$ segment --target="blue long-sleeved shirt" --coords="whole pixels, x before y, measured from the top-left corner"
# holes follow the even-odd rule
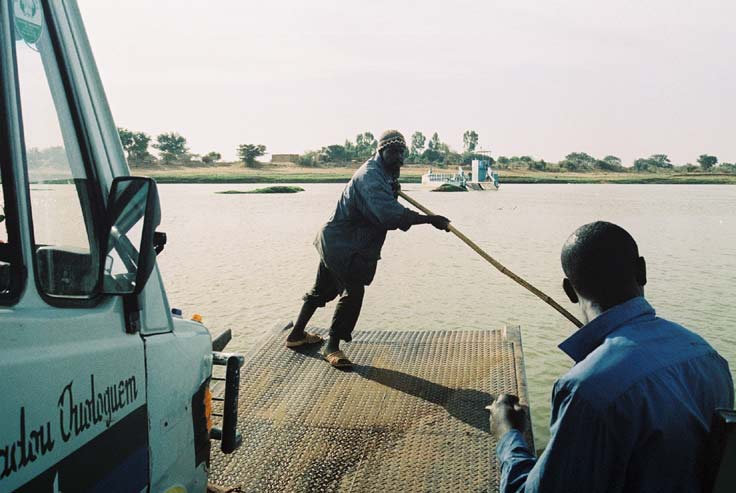
[[[398,186],[397,178],[386,172],[381,154],[377,153],[358,169],[344,189],[331,218],[319,231],[314,243],[325,265],[343,282],[356,282],[366,285],[370,284],[373,278],[387,231],[395,229],[408,230],[414,222],[417,213],[399,204],[395,192]]]
[[[510,431],[501,438],[496,449],[501,467],[501,492],[699,492],[706,440],[714,410],[719,407],[733,408],[734,388],[727,362],[701,337],[676,324],[655,316],[655,311],[641,296],[611,308],[584,326],[558,346],[576,362],[575,366],[555,383],[552,396],[551,437],[545,450],[537,460],[518,431]]]

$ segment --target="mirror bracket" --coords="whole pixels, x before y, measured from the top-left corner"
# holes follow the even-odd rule
[[[137,294],[128,294],[123,296],[123,308],[124,312],[126,333],[131,334],[138,333],[141,329],[140,306]]]
[[[154,232],[153,243],[153,247],[156,255],[160,254],[164,249],[167,242],[167,236],[165,232]]]

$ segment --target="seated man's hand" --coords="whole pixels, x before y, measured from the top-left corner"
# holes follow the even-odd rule
[[[490,429],[498,440],[509,431],[513,429],[524,431],[526,420],[526,413],[523,407],[519,403],[518,397],[514,395],[504,394],[500,394],[491,405],[486,407],[490,412]]]
[[[430,224],[431,224],[437,229],[445,231],[449,231],[449,226],[450,220],[443,216],[437,215],[431,215],[433,216],[428,216]]]

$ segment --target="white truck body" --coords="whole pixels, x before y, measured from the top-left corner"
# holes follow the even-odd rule
[[[205,491],[209,456],[209,384],[214,360],[210,332],[200,323],[173,318],[157,266],[151,236],[158,221],[158,199],[153,181],[128,179],[129,171],[75,0],[0,0],[0,155],[2,220],[0,227],[0,492],[154,491],[168,492]]]

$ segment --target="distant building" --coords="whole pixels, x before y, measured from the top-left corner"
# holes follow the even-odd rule
[[[300,155],[298,154],[271,154],[271,163],[278,164],[294,164],[298,163]]]

